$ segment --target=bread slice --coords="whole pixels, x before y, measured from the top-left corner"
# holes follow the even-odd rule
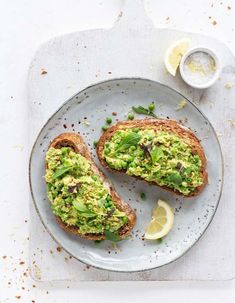
[[[128,222],[123,226],[121,228],[118,232],[118,234],[121,238],[125,238],[130,233],[134,226],[136,221],[136,217],[135,213],[130,206],[119,197],[114,188],[112,184],[108,180],[99,168],[98,168],[93,160],[89,151],[81,136],[79,134],[71,133],[62,133],[52,141],[48,149],[51,147],[56,148],[67,147],[71,147],[75,152],[80,154],[90,161],[92,169],[94,173],[99,175],[104,184],[112,198],[113,201],[118,210],[125,212],[128,218]],[[64,223],[60,218],[61,217],[56,216],[56,219],[59,225],[66,231],[77,235],[83,238],[90,240],[105,240],[105,234],[96,234],[92,233],[86,234],[81,234],[78,227],[74,226],[70,226]]]
[[[192,152],[196,154],[200,157],[201,161],[200,175],[203,181],[203,183],[195,189],[195,190],[185,197],[196,196],[201,192],[208,182],[208,175],[206,171],[206,159],[204,151],[199,140],[192,131],[180,124],[174,120],[162,119],[141,119],[143,120],[122,121],[112,126],[106,131],[102,134],[97,145],[97,154],[100,161],[103,166],[108,169],[112,170],[107,163],[103,157],[103,151],[105,143],[110,140],[116,131],[129,128],[149,129],[165,131],[173,133],[178,136],[182,138],[188,144],[192,150]],[[179,195],[184,196],[182,193],[166,186],[160,186],[161,187],[167,190],[175,193]],[[147,182],[153,184],[158,186],[155,182]],[[125,170],[121,170],[117,171],[125,173]],[[140,177],[135,177],[138,179],[143,179]]]

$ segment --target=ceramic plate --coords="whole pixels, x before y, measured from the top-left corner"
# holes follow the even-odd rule
[[[115,79],[93,85],[80,92],[67,101],[48,121],[39,134],[33,147],[30,162],[30,183],[33,200],[38,213],[45,227],[50,234],[66,251],[79,260],[87,264],[103,269],[116,271],[129,272],[148,270],[162,266],[175,260],[181,256],[193,246],[205,231],[210,223],[216,211],[222,190],[223,164],[220,146],[214,130],[210,123],[197,107],[176,91],[159,83],[144,79]],[[120,196],[136,210],[137,222],[130,239],[114,244],[108,241],[97,244],[91,241],[87,241],[63,231],[57,224],[51,211],[46,192],[46,187],[43,177],[45,173],[45,154],[51,139],[64,132],[80,132],[99,166],[92,142],[99,138],[102,132],[101,128],[107,116],[113,117],[114,122],[127,119],[127,114],[133,105],[147,106],[153,100],[156,105],[156,113],[161,118],[170,118],[183,122],[185,126],[191,128],[201,141],[208,160],[207,169],[210,183],[199,196],[192,198],[184,198],[178,197],[155,186],[149,185],[142,181],[137,181],[131,177],[114,173],[110,173],[103,169],[106,174],[111,180]],[[167,200],[174,209],[175,215],[174,227],[162,242],[143,240],[144,231],[151,218],[151,212],[158,199]],[[187,106],[180,110],[176,110],[179,103],[182,99],[187,100]],[[146,199],[141,201],[140,192],[146,192]],[[112,116],[113,112],[117,112],[117,116]],[[139,114],[136,118],[145,118]]]

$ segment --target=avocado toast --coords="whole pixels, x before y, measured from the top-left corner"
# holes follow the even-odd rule
[[[161,119],[143,119],[141,120],[125,121],[119,122],[105,131],[98,141],[97,148],[97,154],[102,165],[106,168],[127,174],[146,181],[152,184],[157,185],[165,189],[186,197],[194,196],[200,193],[208,182],[208,178],[206,170],[206,159],[204,151],[198,138],[194,135],[192,131],[173,120]]]
[[[48,189],[48,197],[51,203],[52,210],[58,223],[65,231],[70,232],[88,240],[104,240],[106,237],[106,232],[112,233],[124,239],[131,231],[134,226],[136,221],[136,217],[135,213],[128,204],[121,200],[110,183],[93,161],[87,147],[80,135],[73,133],[63,133],[54,139],[49,146],[46,156],[46,173],[45,178]]]

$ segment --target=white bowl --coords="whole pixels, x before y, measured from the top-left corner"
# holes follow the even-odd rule
[[[208,48],[204,47],[197,47],[192,49],[191,49],[184,54],[181,60],[180,65],[180,73],[182,78],[186,83],[192,87],[200,89],[204,89],[209,87],[213,85],[218,79],[221,71],[221,65],[220,61],[218,57],[214,51]],[[184,67],[183,69],[186,59],[192,54],[197,52],[203,52],[208,54],[214,59],[216,66],[216,70],[213,77],[206,82],[201,84],[196,83],[189,79],[184,71]]]

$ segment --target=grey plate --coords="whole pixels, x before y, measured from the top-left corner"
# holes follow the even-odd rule
[[[50,234],[66,251],[79,260],[94,267],[115,271],[130,272],[154,269],[174,261],[190,249],[197,241],[205,231],[213,218],[217,208],[222,190],[223,168],[223,161],[220,146],[215,132],[209,121],[194,104],[187,100],[187,105],[184,109],[176,110],[179,101],[186,98],[174,90],[157,82],[144,79],[115,79],[93,85],[78,93],[66,102],[62,106],[47,122],[39,134],[32,150],[29,168],[31,192],[36,209],[45,227]],[[210,183],[199,196],[192,198],[179,198],[157,187],[141,181],[137,181],[130,177],[105,171],[106,175],[111,179],[121,197],[136,210],[137,218],[137,223],[129,240],[119,242],[117,246],[108,241],[98,244],[84,240],[64,232],[57,224],[51,211],[46,194],[46,187],[43,178],[45,171],[45,166],[44,162],[45,154],[51,139],[63,132],[73,131],[81,133],[99,166],[92,142],[101,136],[101,128],[107,116],[112,116],[112,112],[117,112],[117,116],[113,117],[113,120],[125,120],[128,112],[134,104],[146,106],[153,101],[157,104],[156,112],[161,117],[184,121],[185,126],[190,127],[201,140],[208,160],[207,167]],[[168,201],[175,210],[175,223],[173,228],[160,245],[154,241],[141,240],[145,229],[151,218],[151,211],[159,198]],[[146,201],[140,200],[140,192],[146,192]],[[143,118],[143,116],[136,116],[136,118]]]

